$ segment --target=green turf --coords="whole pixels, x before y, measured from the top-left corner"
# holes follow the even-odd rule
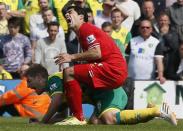
[[[63,126],[47,125],[29,124],[27,119],[10,117],[6,118],[2,117],[0,119],[0,131],[183,131],[183,120],[179,120],[178,125],[177,127],[173,126],[166,122],[162,120],[153,120],[149,122],[141,124],[133,125],[95,125],[77,126]]]

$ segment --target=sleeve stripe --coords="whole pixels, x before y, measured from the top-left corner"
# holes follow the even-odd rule
[[[63,94],[63,92],[61,91],[56,91],[50,95],[50,97],[54,95],[54,94],[58,94],[59,93]]]
[[[100,46],[100,45],[101,44],[98,43],[94,44],[88,47],[90,48],[87,49],[92,49],[92,48]]]

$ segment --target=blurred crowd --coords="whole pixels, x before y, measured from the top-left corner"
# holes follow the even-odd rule
[[[36,63],[43,65],[48,71],[50,75],[56,72],[61,71],[65,68],[76,63],[68,63],[61,65],[56,65],[55,62],[54,57],[61,53],[78,53],[82,51],[80,47],[75,33],[68,27],[63,15],[64,7],[68,2],[72,2],[77,5],[85,9],[88,15],[88,22],[95,25],[112,37],[126,59],[128,63],[129,78],[136,80],[160,80],[160,83],[164,83],[167,80],[183,80],[183,0],[68,0],[0,0],[0,79],[19,79],[22,67],[22,66],[29,65]]]

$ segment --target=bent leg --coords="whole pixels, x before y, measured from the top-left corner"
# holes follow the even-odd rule
[[[74,71],[73,67],[69,67],[64,70],[64,87],[66,91],[66,95],[70,109],[71,109],[71,111],[75,117],[79,120],[83,120],[84,118],[82,108],[82,93],[81,88],[77,80],[74,79]]]
[[[116,116],[117,124],[134,124],[146,122],[154,118],[155,117],[159,117],[160,115],[159,109],[158,107],[154,107],[152,108],[148,108],[136,110],[124,110],[120,112],[116,113]]]

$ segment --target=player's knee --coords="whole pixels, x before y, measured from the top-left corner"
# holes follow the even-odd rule
[[[115,120],[113,118],[109,117],[108,118],[104,118],[103,120],[105,124],[109,125],[113,125],[116,124]]]

